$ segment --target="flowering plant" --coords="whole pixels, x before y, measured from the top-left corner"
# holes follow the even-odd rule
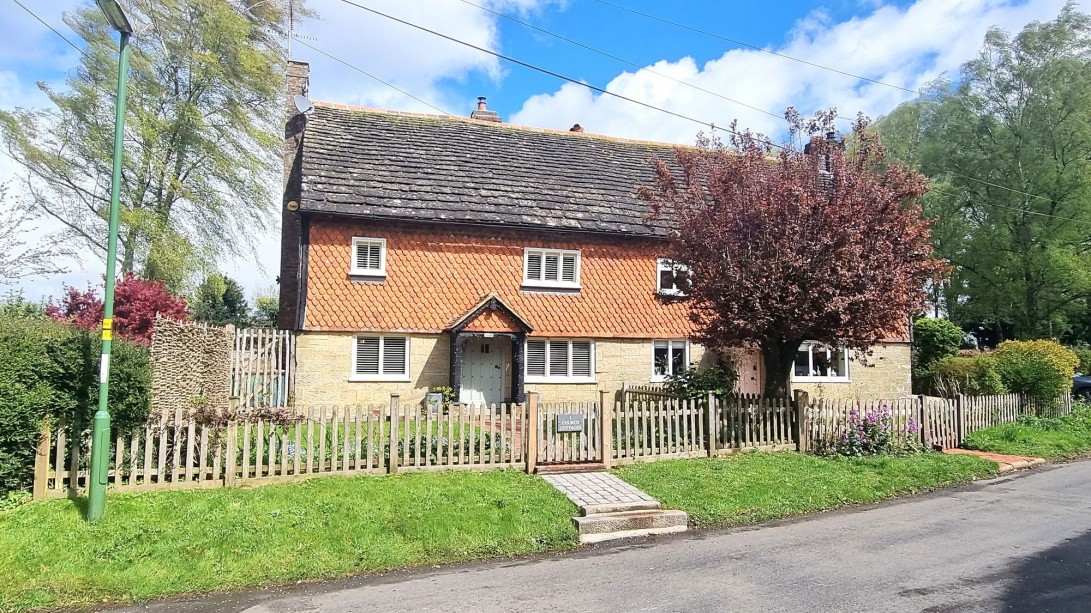
[[[838,454],[847,456],[896,455],[919,452],[924,448],[920,441],[920,426],[913,417],[907,421],[904,433],[895,429],[893,415],[888,405],[884,404],[881,408],[869,410],[861,415],[860,409],[854,408],[850,411],[847,430],[838,437],[835,448]]]

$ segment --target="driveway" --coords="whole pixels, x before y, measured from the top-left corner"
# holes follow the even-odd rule
[[[328,583],[134,607],[125,611],[250,611],[254,613],[308,611],[776,611],[918,611],[951,612],[1002,611],[1091,611],[1091,461],[1045,468],[912,499],[746,529],[693,533],[584,550],[577,553],[348,579]]]

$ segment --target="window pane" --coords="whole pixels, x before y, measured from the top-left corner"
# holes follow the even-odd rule
[[[383,374],[398,374],[402,375],[406,374],[407,339],[403,337],[399,338],[384,337],[383,342],[383,353],[382,366]]]
[[[368,244],[368,261],[367,268],[375,270],[381,270],[381,243],[374,242]]]
[[[830,366],[830,362],[829,351],[825,346],[813,345],[811,348],[811,357],[812,361],[811,374],[814,376],[829,376]]]
[[[807,345],[803,345],[797,352],[793,368],[795,376],[810,376],[810,347]]]
[[[545,257],[545,265],[544,280],[554,281],[558,280],[559,266],[559,256],[555,254],[552,255],[548,254]]]
[[[669,374],[670,363],[669,354],[668,343],[664,341],[655,341],[653,347],[653,356],[654,374],[658,376],[664,376]]]
[[[561,377],[568,376],[568,352],[569,346],[568,342],[562,341],[553,341],[549,343],[548,353],[549,355],[549,366],[548,375],[552,377]]]
[[[837,349],[832,352],[833,356],[831,363],[831,367],[830,376],[834,376],[843,377],[848,375],[847,362],[847,352],[843,349]]]
[[[541,253],[535,253],[528,253],[527,260],[527,280],[542,280],[542,257]]]
[[[546,372],[546,342],[541,340],[528,340],[526,344],[527,351],[526,360],[528,376],[545,376]]]
[[[355,370],[356,374],[379,374],[379,337],[357,337]]]
[[[659,289],[664,290],[672,290],[675,286],[675,276],[673,270],[660,270],[659,275]]]
[[[573,341],[571,345],[572,349],[572,375],[580,377],[592,377],[592,369],[591,343],[588,341]]]
[[[574,283],[576,280],[576,256],[573,254],[567,254],[562,257],[562,270],[561,281],[570,282]]]
[[[679,374],[685,371],[687,366],[686,353],[686,348],[684,343],[679,343],[672,343],[671,360],[672,374]]]

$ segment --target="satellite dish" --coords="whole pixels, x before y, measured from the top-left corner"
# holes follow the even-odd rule
[[[310,114],[314,109],[314,105],[306,96],[300,95],[294,95],[294,104],[298,111],[303,114]]]

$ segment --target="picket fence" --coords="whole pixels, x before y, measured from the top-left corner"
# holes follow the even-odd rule
[[[283,407],[289,405],[296,360],[296,337],[291,331],[267,329],[235,329],[231,366],[231,396],[238,399],[241,407]]]
[[[203,423],[181,410],[161,413],[136,432],[117,436],[112,445],[107,486],[116,491],[205,488],[264,483],[329,475],[373,474],[444,469],[485,469],[524,466],[525,405],[452,406],[440,414],[420,410],[420,403],[401,403],[395,396],[388,405],[315,406],[299,412],[285,409],[246,412],[226,424]],[[89,477],[90,433],[81,427],[73,427],[61,420],[54,431],[47,427],[42,431],[35,464],[34,498],[48,498],[84,493]]]

